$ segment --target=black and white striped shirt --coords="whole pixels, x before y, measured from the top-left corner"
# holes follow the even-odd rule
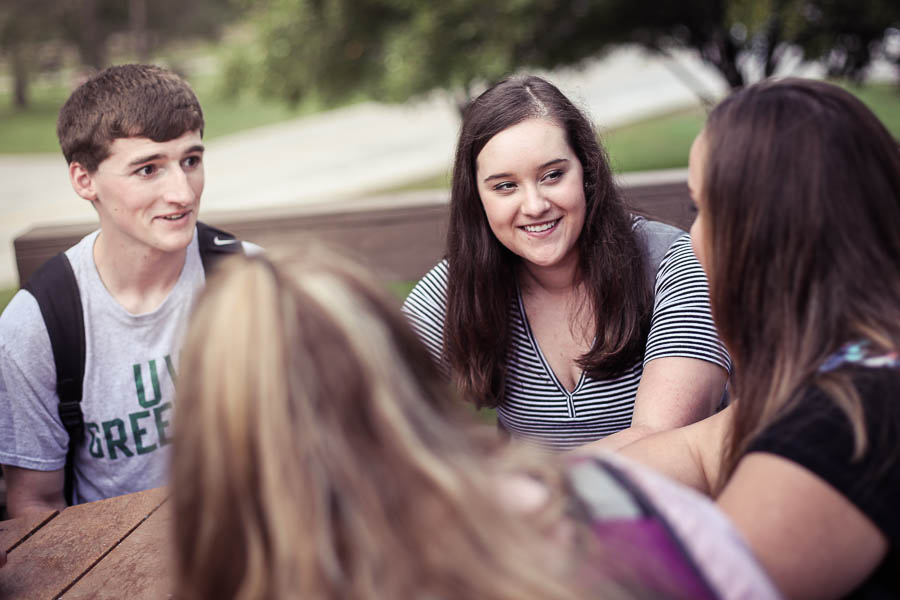
[[[703,271],[692,250],[689,236],[685,234],[676,239],[660,261],[656,276],[653,318],[644,357],[617,377],[598,380],[583,373],[571,393],[559,382],[542,353],[530,330],[520,293],[510,307],[511,339],[503,400],[497,408],[499,422],[513,434],[556,449],[565,450],[596,440],[628,427],[631,421],[636,393],[644,365],[651,360],[664,357],[685,357],[705,360],[730,369],[730,360],[716,333],[709,307],[707,282]],[[448,262],[442,261],[421,279],[406,299],[403,308],[415,330],[428,347],[434,358],[446,369],[448,365],[442,354],[448,271]]]

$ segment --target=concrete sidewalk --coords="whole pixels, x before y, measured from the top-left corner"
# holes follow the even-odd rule
[[[450,169],[459,123],[457,111],[448,98],[436,94],[432,99],[403,105],[364,103],[208,141],[205,161],[206,187],[203,197],[203,213],[337,202]],[[688,72],[713,97],[726,91],[715,71],[687,52],[669,60],[650,56],[635,48],[624,48],[579,70],[568,70],[545,74],[590,114],[599,128],[607,128],[662,112],[697,104],[697,95],[675,74]],[[7,182],[0,201],[0,287],[18,285],[12,239],[35,225],[92,221],[96,218],[93,209],[71,191],[62,154],[26,156],[0,156],[0,180]]]

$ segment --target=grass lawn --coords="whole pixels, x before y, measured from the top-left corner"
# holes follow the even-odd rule
[[[9,153],[60,152],[59,145],[56,135],[56,119],[60,107],[67,97],[66,91],[62,88],[51,88],[34,86],[30,98],[30,105],[27,110],[19,111],[12,108],[11,96],[9,92],[0,93],[0,153]]]
[[[612,169],[616,173],[686,167],[690,147],[695,137],[701,130],[705,121],[705,111],[699,107],[662,115],[613,129],[600,131],[600,139],[608,152]]]
[[[18,290],[17,286],[10,288],[0,289],[0,311],[2,311],[6,306]]]
[[[706,116],[704,109],[698,108],[662,115],[618,128],[600,132],[600,139],[609,152],[612,169],[617,173],[657,169],[686,167],[690,147],[694,138],[702,129]],[[881,120],[894,137],[900,139],[900,87],[890,84],[874,84],[865,86],[845,85],[844,87],[863,101]]]
[[[389,292],[398,298],[403,301],[415,285],[416,281],[390,281],[385,284]]]
[[[880,119],[895,138],[900,139],[900,85],[880,84],[876,85],[860,86],[848,85],[844,87],[861,99]]]

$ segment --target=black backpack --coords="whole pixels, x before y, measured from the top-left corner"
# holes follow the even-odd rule
[[[62,423],[69,435],[70,441],[66,459],[64,492],[67,505],[73,503],[74,467],[75,450],[84,438],[84,424],[81,406],[86,352],[83,313],[79,290],[72,267],[63,251],[50,259],[34,272],[24,286],[36,299],[49,334],[57,375],[56,389],[59,399],[59,413]],[[243,252],[243,246],[232,234],[197,221],[199,249],[204,270],[208,273],[218,260],[228,255]]]

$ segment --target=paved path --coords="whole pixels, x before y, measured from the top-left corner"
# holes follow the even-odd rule
[[[459,123],[455,107],[446,98],[436,97],[428,101],[392,106],[364,103],[208,141],[205,161],[207,186],[203,198],[203,212],[245,210],[263,207],[286,207],[303,203],[335,202],[370,191],[449,170]],[[687,72],[714,96],[724,91],[716,73],[686,53],[671,61],[651,57],[636,49],[622,49],[580,71],[561,71],[548,75],[560,88],[589,112],[599,127],[610,127],[657,113],[698,103],[697,97],[678,74]],[[71,191],[62,154],[23,156],[0,156],[0,181],[5,182],[0,200],[0,288],[18,283],[12,240],[34,225],[79,222],[96,219],[92,208]]]

